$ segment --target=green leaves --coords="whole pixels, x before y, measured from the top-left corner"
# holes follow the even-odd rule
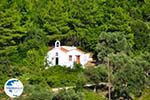
[[[128,92],[132,93],[136,95],[138,93],[142,92],[143,88],[144,90],[146,80],[144,74],[143,76],[144,72],[142,68],[139,67],[141,66],[136,66],[132,63],[133,64],[128,64],[122,68],[117,72],[115,73],[114,78],[115,76],[114,80],[114,84],[116,89],[126,90]]]
[[[95,68],[90,68],[85,70],[85,76],[87,79],[87,81],[95,84],[99,84],[101,82],[107,82],[107,75],[108,77],[107,72],[107,66],[103,65],[100,65]]]
[[[49,86],[58,86],[75,84],[82,79],[78,78],[76,71],[72,73],[67,74],[69,71],[65,72],[63,73],[64,69],[54,69],[48,70],[43,72],[44,66],[44,57],[47,51],[47,45],[52,46],[55,40],[60,40],[63,45],[73,45],[79,47],[84,50],[90,52],[94,52],[94,58],[98,59],[102,64],[106,64],[106,58],[109,58],[112,69],[113,78],[117,80],[114,84],[116,87],[125,89],[126,90],[135,93],[137,88],[140,87],[139,89],[142,90],[145,83],[149,83],[149,75],[150,71],[149,67],[150,41],[150,13],[149,7],[150,5],[149,0],[121,0],[75,0],[10,0],[0,0],[0,69],[2,70],[0,73],[1,77],[0,79],[3,81],[11,75],[22,78],[26,83],[30,82],[42,84],[49,84]],[[94,83],[97,83],[101,81],[107,81],[107,71],[106,66],[100,64],[100,66],[95,69],[88,69],[92,72],[85,72],[90,81]],[[61,77],[65,74],[66,74],[66,78]],[[15,73],[11,73],[11,71],[15,71]],[[48,94],[43,93],[43,96]],[[40,74],[36,74],[37,71]],[[54,76],[51,74],[57,74]],[[139,74],[135,73],[138,72]]]
[[[113,85],[115,90],[119,90],[120,92],[123,91],[128,91],[126,92],[131,93],[137,96],[141,93],[142,93],[143,89],[147,86],[148,86],[149,79],[146,73],[148,72],[144,69],[150,64],[146,61],[148,60],[143,59],[141,55],[139,55],[135,57],[129,56],[126,54],[122,52],[119,53],[115,54],[111,54],[108,56],[110,64],[110,66],[112,69],[112,73],[113,77],[112,82]]]
[[[130,51],[130,47],[131,49],[130,45],[129,45],[127,40],[124,34],[125,33],[120,32],[116,32],[110,33],[112,32],[105,33],[107,32],[104,32],[100,34],[99,39],[99,43],[97,44],[97,48],[98,56],[99,60],[104,61],[104,58],[108,56],[109,54],[114,53],[120,52],[124,52],[128,53],[126,52]]]
[[[60,100],[58,99],[65,100],[83,100],[84,98],[82,97],[84,97],[83,93],[79,92],[76,92],[72,89],[68,90],[65,90],[61,91],[52,98],[55,100]]]

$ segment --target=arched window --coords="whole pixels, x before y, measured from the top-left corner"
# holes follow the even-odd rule
[[[55,43],[55,47],[60,47],[60,41],[57,40]]]

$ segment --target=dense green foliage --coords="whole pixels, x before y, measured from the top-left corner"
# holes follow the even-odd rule
[[[150,86],[150,8],[150,0],[78,0],[0,0],[0,81],[0,90],[2,90],[5,82],[10,78],[17,78],[21,80],[25,85],[27,89],[29,88],[26,92],[30,92],[30,85],[33,89],[34,85],[40,88],[46,87],[42,89],[47,89],[48,92],[51,87],[56,87],[76,85],[79,83],[83,84],[88,83],[92,83],[107,82],[107,76],[106,76],[108,72],[106,67],[111,67],[111,80],[114,90],[122,91],[126,91],[133,94],[140,94],[146,88]],[[94,57],[99,65],[96,69],[91,69],[85,70],[81,69],[78,65],[73,69],[57,66],[45,70],[44,62],[44,58],[48,50],[48,46],[53,46],[56,40],[60,40],[63,45],[73,45],[78,47],[86,51],[94,53]],[[47,96],[47,93],[41,92],[42,96]],[[32,95],[28,94],[30,97],[39,95],[33,93]],[[76,93],[72,92],[76,95]]]
[[[100,66],[96,66],[96,68],[91,68],[85,69],[84,73],[85,77],[85,79],[88,81],[85,83],[95,84],[94,88],[94,92],[97,92],[97,86],[99,86],[99,83],[103,82],[107,83],[108,79],[108,75],[107,66],[103,65],[98,65]]]

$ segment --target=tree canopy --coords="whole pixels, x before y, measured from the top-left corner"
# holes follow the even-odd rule
[[[96,60],[96,64],[99,64],[97,69],[91,69],[85,73],[88,77],[88,81],[91,82],[96,83],[107,80],[106,75],[108,73],[105,67],[108,67],[106,59],[109,59],[111,69],[112,73],[112,80],[113,86],[117,89],[123,89],[129,92],[136,94],[137,90],[142,90],[150,85],[150,37],[150,0],[0,0],[0,81],[0,89],[2,89],[5,81],[10,78],[14,77],[22,79],[26,85],[40,84],[40,86],[53,87],[69,85],[73,85],[77,83],[77,81],[84,81],[77,75],[83,74],[85,70],[81,70],[62,68],[62,69],[57,67],[46,70],[44,68],[44,59],[45,55],[48,50],[48,46],[53,47],[55,40],[60,40],[63,45],[70,45],[76,46],[84,50],[89,52],[93,52],[94,56],[92,57]],[[68,78],[63,78],[63,81],[59,78],[64,75]],[[48,94],[43,93],[44,96]],[[69,76],[69,70],[71,74]],[[57,75],[52,75],[52,73]]]

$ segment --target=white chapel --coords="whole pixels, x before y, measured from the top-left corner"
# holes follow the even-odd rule
[[[56,41],[55,43],[55,47],[48,51],[46,58],[47,64],[50,66],[59,65],[73,68],[74,63],[81,64],[83,67],[84,69],[84,65],[90,61],[92,61],[93,60],[90,54],[91,53],[86,53],[82,51],[76,47],[72,46],[61,46],[61,45],[60,41]]]

